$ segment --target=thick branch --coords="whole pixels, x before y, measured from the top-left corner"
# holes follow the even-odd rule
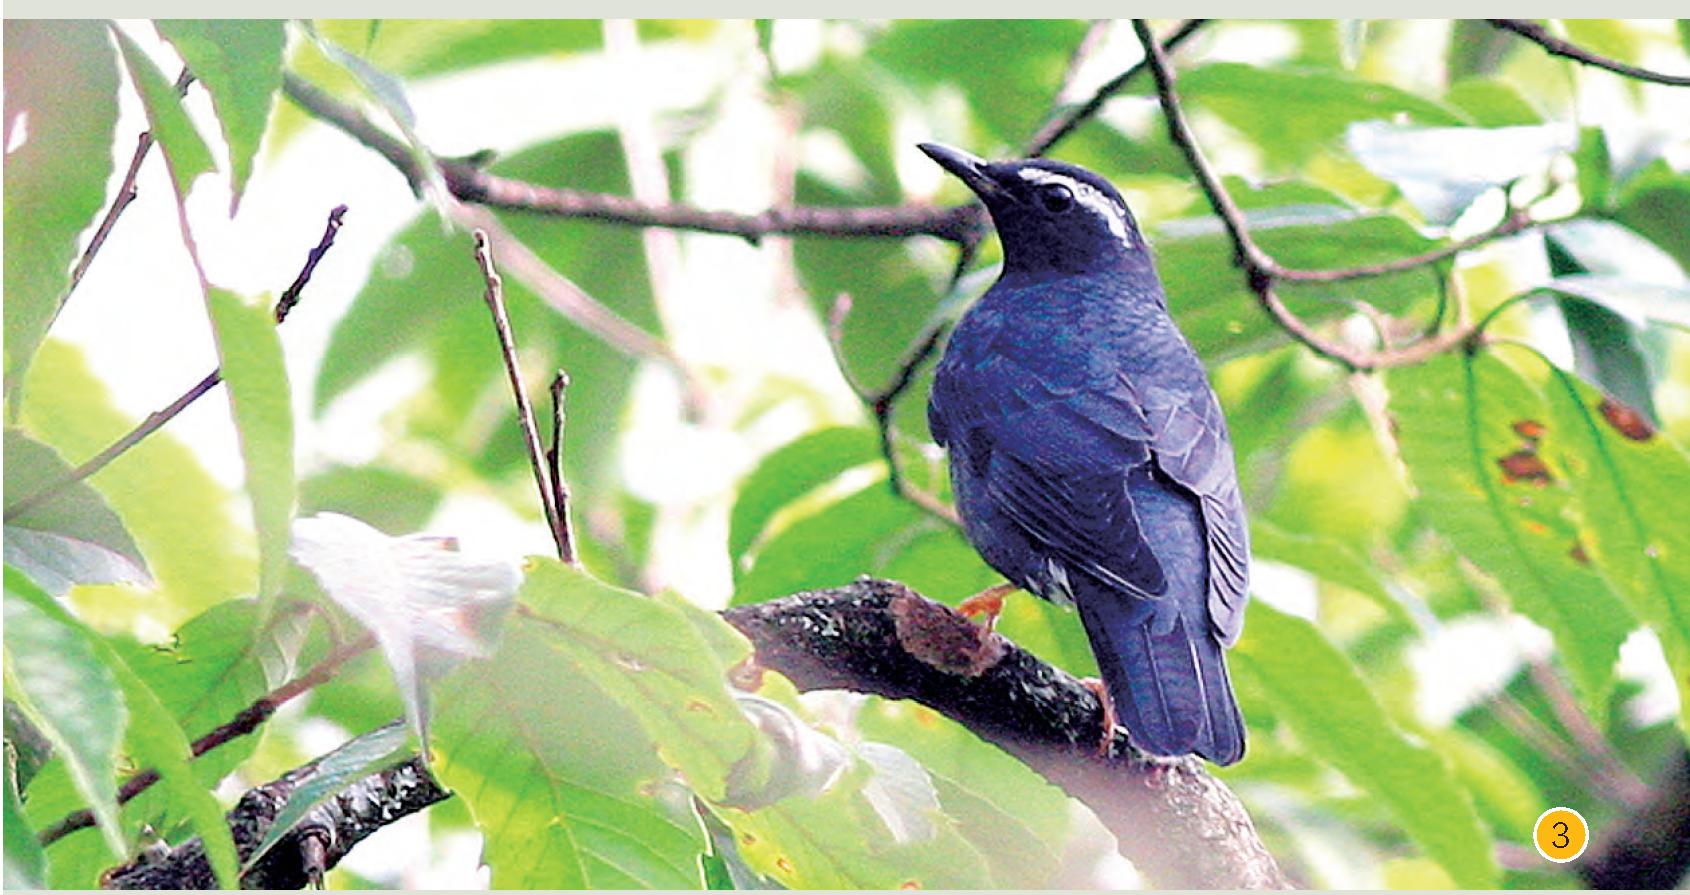
[[[1121,852],[1158,886],[1177,888],[1284,888],[1289,884],[1259,839],[1241,801],[1193,757],[1170,762],[1144,758],[1118,732],[1107,755],[1099,754],[1098,737],[1104,717],[1095,693],[1083,684],[995,634],[987,634],[963,617],[897,583],[864,578],[842,588],[799,594],[765,603],[727,609],[723,616],[754,642],[757,663],[787,675],[802,690],[843,689],[897,699],[913,699],[949,717],[1008,752],[1088,806],[1116,834]]]
[[[1690,86],[1690,76],[1668,74],[1631,65],[1596,53],[1553,35],[1544,27],[1532,21],[1516,19],[1492,19],[1487,21],[1494,27],[1514,33],[1539,46],[1550,54],[1609,71],[1630,78],[1672,86]]]
[[[984,229],[984,212],[978,205],[938,206],[920,204],[874,207],[775,207],[756,214],[709,210],[678,204],[647,204],[628,197],[544,186],[498,176],[461,161],[439,160],[439,172],[452,195],[465,202],[561,217],[584,218],[636,226],[652,226],[734,235],[755,242],[771,234],[799,234],[850,237],[903,237],[927,235],[958,243],[977,241]],[[425,181],[411,150],[356,111],[289,72],[284,75],[283,93],[302,108],[380,154],[403,175],[415,190]]]
[[[321,884],[323,875],[366,837],[386,825],[450,796],[428,771],[419,756],[362,779],[320,805],[270,849],[240,878],[243,889],[294,889]],[[201,840],[197,837],[162,854],[151,854],[108,871],[101,881],[105,887],[120,889],[209,889],[217,886]],[[247,792],[226,816],[243,864],[261,842],[296,788],[314,774],[315,761]]]

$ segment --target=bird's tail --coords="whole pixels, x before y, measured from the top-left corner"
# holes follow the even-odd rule
[[[1174,756],[1195,753],[1221,766],[1241,759],[1245,741],[1244,725],[1232,691],[1221,645],[1206,631],[1189,632],[1183,619],[1177,617],[1167,633],[1155,633],[1154,615],[1111,594],[1094,594],[1076,601],[1116,715],[1137,747],[1155,755]]]

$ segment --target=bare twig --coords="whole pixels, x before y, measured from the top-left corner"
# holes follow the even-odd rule
[[[553,504],[556,508],[562,532],[560,548],[560,560],[571,565],[578,563],[570,516],[570,494],[562,467],[563,445],[562,441],[566,417],[565,404],[565,394],[570,381],[566,371],[559,369],[551,382],[549,391],[552,401],[551,446],[547,455]]]
[[[66,292],[67,296],[75,290],[120,217],[126,209],[138,196],[136,182],[140,168],[155,141],[150,130],[141,133],[134,153],[112,204],[96,229],[89,243],[73,269]],[[191,72],[184,67],[176,80],[174,88],[178,97],[184,96],[193,79]]]
[[[7,505],[4,511],[4,520],[9,522],[51,499],[70,486],[92,476],[166,424],[222,381],[221,367],[213,370],[164,408],[149,415],[128,432],[91,458],[38,490]],[[304,266],[277,303],[274,314],[277,323],[281,324],[299,300],[302,292],[320,261],[333,244],[347,209],[344,204],[331,210],[325,230],[318,244],[309,253]]]
[[[704,392],[698,376],[670,345],[620,315],[584,291],[581,287],[552,267],[503,226],[495,215],[482,208],[456,203],[449,206],[449,213],[458,223],[490,235],[496,262],[514,276],[551,307],[610,346],[633,358],[651,360],[669,369],[681,382],[689,407],[696,407],[702,402]]]
[[[978,239],[984,225],[984,212],[978,205],[936,206],[920,204],[850,208],[810,206],[771,208],[755,215],[711,210],[670,203],[650,205],[628,197],[544,186],[497,176],[460,161],[440,160],[439,171],[450,192],[463,202],[561,217],[582,218],[627,225],[664,227],[738,236],[754,243],[771,234],[796,234],[873,237],[903,237],[926,235],[958,243]],[[284,73],[283,92],[304,110],[334,126],[384,157],[417,189],[425,179],[411,152],[404,144],[371,123],[366,117],[291,73]]]
[[[1550,54],[1609,71],[1629,78],[1672,86],[1690,86],[1690,75],[1673,75],[1631,65],[1596,53],[1553,35],[1543,26],[1529,20],[1513,19],[1489,19],[1489,23],[1494,27],[1514,33],[1539,46]]]
[[[1593,772],[1603,781],[1602,790],[1610,793],[1629,810],[1640,809],[1651,797],[1650,787],[1622,762],[1605,736],[1580,707],[1575,696],[1556,670],[1544,659],[1536,659],[1526,662],[1527,672],[1544,697],[1556,719],[1584,753],[1583,764],[1594,765]]]
[[[1413,364],[1466,343],[1474,336],[1472,325],[1464,323],[1398,347],[1372,351],[1325,339],[1284,305],[1273,286],[1277,279],[1338,280],[1396,272],[1403,262],[1334,271],[1294,272],[1280,266],[1252,240],[1241,212],[1198,147],[1186,121],[1166,55],[1143,19],[1134,19],[1134,29],[1144,47],[1172,142],[1180,149],[1213,211],[1220,217],[1234,247],[1236,263],[1243,269],[1247,284],[1269,316],[1291,336],[1317,354],[1353,370],[1363,371]],[[1419,264],[1431,264],[1462,249],[1441,250],[1411,259]]]
[[[1088,100],[1082,104],[1057,110],[1027,142],[1022,154],[1028,157],[1040,156],[1099,111],[1104,104],[1128,84],[1146,68],[1146,61],[1142,60],[1097,89]],[[1200,29],[1207,21],[1202,19],[1192,19],[1184,22],[1160,44],[1165,53],[1171,53]]]
[[[1535,219],[1523,209],[1511,209],[1502,221],[1487,230],[1420,254],[1374,264],[1324,270],[1311,270],[1286,268],[1270,260],[1272,277],[1282,280],[1297,282],[1338,282],[1376,277],[1405,272],[1431,266],[1474,248],[1541,226],[1544,222]]]
[[[554,487],[550,481],[533,409],[519,367],[514,339],[503,297],[502,281],[495,268],[487,233],[477,228],[473,235],[476,259],[485,280],[484,298],[492,316],[504,363],[512,387],[517,413],[543,510],[560,557],[571,563],[573,550],[569,533],[561,519],[560,508],[554,502]]]
[[[300,695],[329,681],[337,670],[348,661],[364,653],[374,645],[373,635],[366,634],[359,639],[336,648],[304,674],[272,690],[239,712],[234,718],[197,739],[191,745],[191,755],[196,758],[241,736],[251,733],[271,717],[278,708]],[[92,811],[84,809],[72,813],[38,835],[41,846],[49,845],[71,832],[94,825]],[[157,770],[149,768],[132,775],[118,790],[117,801],[121,806],[131,800],[159,781]]]

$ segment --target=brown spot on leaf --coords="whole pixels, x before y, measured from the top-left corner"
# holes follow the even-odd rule
[[[1521,419],[1512,424],[1513,431],[1522,438],[1534,442],[1542,438],[1547,429],[1542,422],[1531,419]]]
[[[1575,561],[1582,565],[1590,565],[1590,559],[1581,542],[1575,539],[1572,546],[1569,551],[1569,556]]]
[[[775,865],[779,870],[787,874],[791,874],[795,872],[795,868],[789,858],[783,855],[776,858]]]
[[[763,686],[765,669],[755,661],[755,657],[751,656],[730,668],[727,673],[727,679],[732,686],[743,691],[754,692]]]
[[[1602,415],[1622,436],[1635,441],[1646,441],[1655,434],[1655,428],[1640,412],[1629,406],[1605,397],[1600,403],[1598,408]]]
[[[919,880],[909,879],[899,883],[899,889],[921,889],[923,887]]]
[[[1551,531],[1546,524],[1533,519],[1523,519],[1521,523],[1524,528],[1533,535],[1542,536],[1547,534]]]
[[[1505,481],[1511,484],[1525,482],[1530,482],[1542,487],[1554,480],[1548,468],[1534,449],[1522,449],[1497,460]]]
[[[695,697],[689,699],[685,707],[685,711],[708,714],[713,713],[713,709],[709,704],[702,700]]]

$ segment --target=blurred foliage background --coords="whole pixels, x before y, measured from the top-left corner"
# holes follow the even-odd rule
[[[186,765],[184,746],[321,657],[352,623],[286,556],[289,518],[334,510],[395,536],[428,529],[504,555],[550,552],[467,235],[437,177],[410,187],[394,166],[283,95],[284,72],[364,115],[415,159],[458,159],[533,184],[753,214],[772,207],[929,205],[968,198],[913,148],[930,139],[1005,158],[1142,56],[1125,21],[343,21],[312,22],[6,23],[6,883],[85,886],[134,847],[143,825],[172,843],[207,831],[236,795],[403,713],[391,674],[372,651],[250,735]],[[1252,522],[1255,597],[1232,666],[1251,737],[1247,759],[1216,774],[1242,797],[1270,851],[1299,885],[1341,887],[1576,887],[1580,868],[1539,859],[1530,829],[1546,807],[1574,806],[1601,837],[1641,811],[1682,764],[1690,715],[1690,459],[1690,91],[1582,66],[1480,21],[1210,21],[1171,54],[1194,131],[1265,249],[1292,269],[1338,269],[1416,256],[1530,214],[1531,227],[1391,276],[1281,286],[1288,307],[1332,339],[1368,347],[1483,320],[1483,343],[1380,372],[1350,372],[1297,346],[1259,307],[1140,74],[1048,151],[1116,182],[1152,240],[1176,318],[1208,366],[1229,418]],[[586,575],[533,564],[518,600],[531,611],[492,655],[448,675],[434,691],[436,771],[457,796],[379,834],[330,875],[329,885],[980,887],[1131,885],[1139,880],[1089,810],[960,727],[919,706],[765,685],[757,693],[797,725],[783,737],[738,710],[722,679],[747,648],[710,610],[881,575],[951,604],[997,581],[953,527],[893,491],[875,417],[850,383],[873,392],[992,281],[999,248],[988,238],[959,270],[957,245],[937,237],[727,236],[502,209],[504,233],[660,347],[610,342],[557,308],[555,286],[505,270],[511,320],[536,399],[557,368],[570,374],[564,460]],[[1686,23],[1568,19],[1549,31],[1612,59],[1665,72],[1690,72]],[[99,451],[217,360],[228,390],[44,505],[16,504]],[[1016,595],[998,630],[1064,670],[1095,673],[1076,616]],[[941,458],[925,429],[926,363],[889,412],[891,449],[910,484],[945,497]],[[141,128],[157,138],[135,206],[78,287],[70,269],[119,189]],[[271,328],[268,307],[337,202],[349,221],[288,327]],[[174,756],[164,785],[118,807],[117,776]],[[27,835],[86,805],[101,823],[41,849]],[[185,63],[199,79],[179,104],[169,82]],[[852,299],[831,345],[828,323],[842,292]],[[799,789],[775,791],[783,761]]]

